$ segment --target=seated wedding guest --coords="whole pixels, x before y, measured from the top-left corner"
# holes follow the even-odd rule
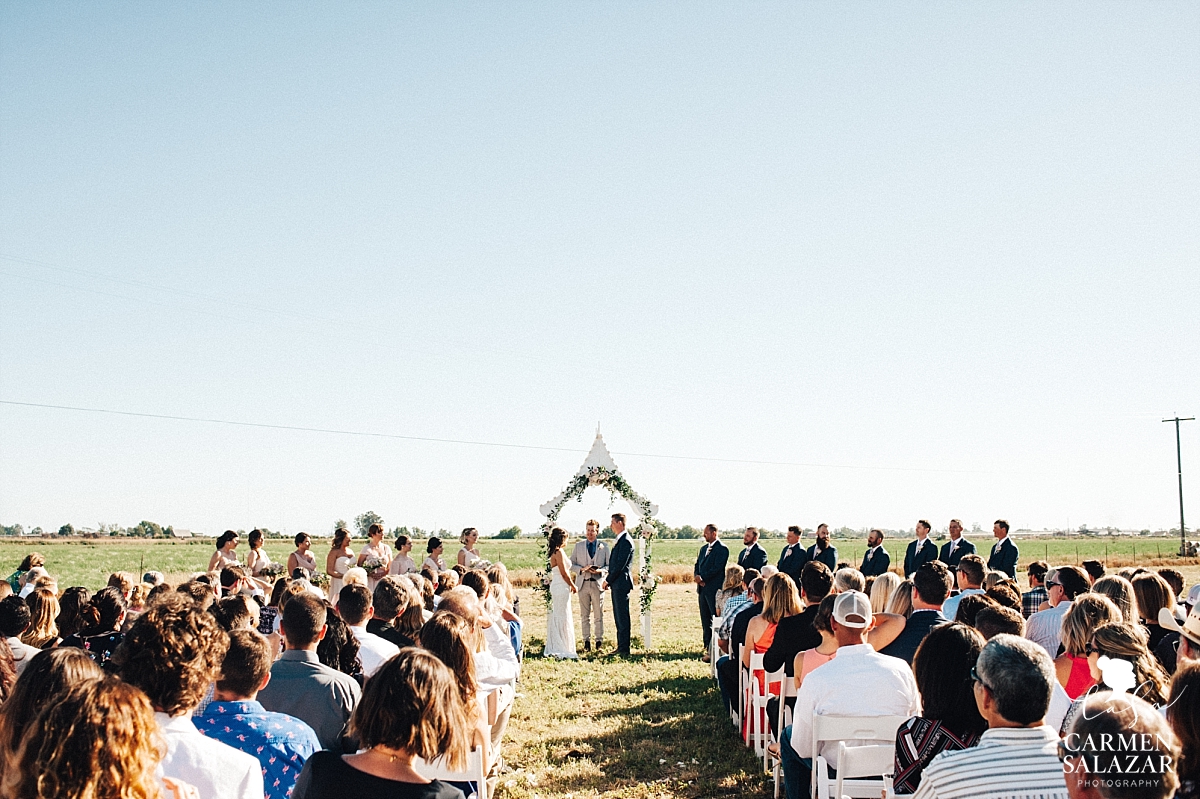
[[[435,574],[440,574],[446,571],[445,563],[442,557],[444,550],[444,545],[440,538],[436,537],[431,537],[427,543],[427,556],[422,564],[422,568],[428,568]]]
[[[59,598],[59,613],[54,619],[54,626],[58,627],[60,636],[65,638],[78,632],[83,626],[83,611],[91,600],[91,591],[79,585],[73,585],[73,587],[66,589]]]
[[[899,658],[910,664],[920,643],[934,626],[947,622],[940,610],[950,590],[950,573],[945,565],[936,560],[920,566],[913,575],[913,610],[908,618],[904,629],[892,643],[880,650],[880,654]]]
[[[1040,610],[1042,604],[1048,602],[1048,594],[1044,585],[1045,579],[1049,569],[1048,564],[1044,561],[1033,561],[1026,568],[1030,591],[1021,594],[1022,604],[1021,612],[1026,619]]]
[[[831,624],[838,646],[833,661],[807,675],[797,694],[793,724],[785,729],[781,738],[781,755],[787,799],[801,799],[808,796],[813,760],[819,754],[836,763],[837,742],[825,742],[820,753],[812,750],[813,719],[818,715],[870,716],[887,715],[914,716],[921,710],[918,690],[910,668],[898,659],[878,654],[867,641],[867,634],[873,622],[869,599],[859,591],[835,595]]]
[[[1045,799],[1067,799],[1062,768],[1057,757],[1058,732],[1044,723],[1055,679],[1052,661],[1043,648],[1028,640],[1001,634],[983,646],[971,676],[975,704],[988,727],[975,746],[961,751],[941,753],[925,767],[919,787],[914,796],[918,799],[934,799],[938,797],[969,797],[973,799],[996,799],[1000,797],[1041,797]]]
[[[1022,606],[1022,601],[1019,593],[1016,588],[1012,586],[1012,581],[1006,581],[1005,583],[996,585],[986,589],[985,595],[994,600],[1002,606],[1020,611]]]
[[[1170,586],[1171,592],[1175,602],[1177,602],[1184,592],[1185,584],[1182,573],[1175,569],[1166,567],[1156,569],[1158,575]]]
[[[983,561],[979,556],[972,554],[960,558],[956,571],[952,573],[952,578],[957,582],[958,594],[947,599],[943,604],[942,613],[947,619],[954,620],[956,617],[958,605],[965,596],[980,595],[986,593],[982,587],[985,569]]]
[[[347,569],[343,577],[343,587],[350,585],[358,585],[368,589],[371,583],[368,573],[364,568],[354,566]],[[340,590],[338,595],[335,599],[340,598]]]
[[[754,580],[760,576],[756,570],[743,570],[742,583],[742,592],[731,596],[726,602],[720,625],[713,629],[713,634],[717,636],[719,650],[723,653],[730,652],[728,644],[733,623],[738,613],[752,602],[749,589]]]
[[[887,613],[907,617],[912,613],[913,606],[912,602],[913,590],[912,580],[904,579],[895,589],[889,599],[886,611]]]
[[[488,579],[494,585],[493,595],[497,600],[502,618],[508,625],[510,640],[519,662],[523,661],[523,621],[520,615],[519,600],[508,576],[507,569],[504,564],[498,562],[489,567],[487,571]]]
[[[740,661],[736,658],[740,648],[745,642],[746,632],[750,622],[762,612],[765,582],[760,576],[751,583],[748,593],[752,603],[741,608],[732,621],[729,640],[729,653],[719,658],[717,664],[718,683],[727,713],[738,699]]]
[[[1170,701],[1166,709],[1166,716],[1181,747],[1177,768],[1179,787],[1176,793],[1176,799],[1200,799],[1200,662],[1190,661],[1181,661],[1172,681]]]
[[[403,615],[409,612],[420,598],[415,595],[415,590],[407,580],[402,582],[398,576],[389,575],[378,582],[372,597],[371,616],[366,622],[366,631],[399,648],[416,645],[415,640],[397,627]],[[418,620],[421,615],[418,608],[417,613]]]
[[[410,647],[387,663],[369,684],[352,720],[354,734],[361,742],[361,753],[341,756],[333,752],[317,752],[306,762],[291,799],[341,799],[346,796],[383,797],[390,799],[463,799],[463,792],[443,782],[426,780],[413,766],[417,757],[429,762],[441,758],[450,769],[463,769],[470,746],[469,725],[463,720],[467,714],[452,673],[437,657]]]
[[[230,644],[217,679],[212,702],[192,720],[202,734],[255,757],[261,767],[267,799],[288,799],[305,760],[322,747],[315,733],[305,722],[286,714],[267,711],[257,700],[258,692],[270,682],[273,656],[270,643],[256,630],[240,629],[230,633]]]
[[[1081,565],[1093,585],[1099,579],[1105,576],[1106,572],[1104,565],[1099,560],[1084,560]]]
[[[153,706],[159,732],[166,744],[166,753],[162,761],[162,774],[195,785],[202,796],[258,799],[265,795],[261,766],[255,758],[222,743],[204,737],[192,722],[192,713],[218,675],[230,639],[210,614],[198,609],[195,603],[178,594],[166,595],[138,619],[113,657],[113,666],[124,681],[144,691]]]
[[[118,588],[108,587],[96,593],[80,615],[83,626],[79,632],[63,639],[60,646],[81,648],[102,667],[106,666],[125,636],[120,632],[127,608],[125,599]]]
[[[16,596],[11,595],[0,601],[0,637],[5,638],[12,653],[15,669],[18,676],[23,672],[30,661],[41,649],[21,642],[20,637],[29,628],[32,617],[28,606],[25,601]]]
[[[1135,576],[1132,582],[1134,592],[1141,617],[1140,622],[1149,633],[1149,648],[1152,652],[1170,631],[1159,624],[1159,612],[1161,608],[1167,607],[1173,612],[1175,608],[1175,597],[1168,583],[1156,573],[1146,572]]]
[[[411,556],[413,543],[409,535],[399,534],[395,541],[395,556],[389,566],[388,574],[392,575],[401,576],[418,572],[417,565]]]
[[[747,628],[745,645],[742,649],[742,666],[749,669],[752,662],[751,654],[763,654],[769,649],[775,636],[779,622],[783,619],[796,616],[801,612],[801,602],[799,594],[790,577],[785,574],[777,573],[767,580],[764,590],[762,614],[751,620]],[[759,669],[751,672],[751,679],[757,680],[760,692],[778,694],[782,692],[779,683],[766,684],[766,671]],[[748,713],[743,720],[743,729],[748,726],[750,717]]]
[[[1124,693],[1102,693],[1088,697],[1084,711],[1077,716],[1069,732],[1057,747],[1067,791],[1071,799],[1135,799],[1186,799],[1176,791],[1180,781],[1175,767],[1180,758],[1180,746],[1162,713],[1144,701]]]
[[[834,593],[840,593],[848,591],[854,591],[865,592],[865,578],[862,573],[856,569],[849,567],[844,567],[837,570],[834,574],[834,585],[833,589]]]
[[[986,641],[977,631],[961,623],[948,623],[933,629],[919,647],[914,659],[913,668],[921,699],[922,713],[908,720],[898,729],[895,745],[894,791],[898,794],[912,794],[918,789],[924,768],[941,752],[966,749],[975,745],[988,726],[976,705],[971,674]]]
[[[41,652],[33,657],[0,710],[0,765],[14,757],[26,737],[26,730],[43,708],[57,704],[60,696],[75,686],[103,677],[103,671],[81,650],[73,648],[58,648]]]
[[[771,644],[764,654],[764,668],[771,673],[783,667],[788,676],[794,676],[791,670],[796,654],[820,645],[821,637],[813,624],[820,602],[833,590],[833,573],[821,561],[811,561],[802,568],[800,590],[804,606],[800,613],[780,620]]]
[[[346,623],[359,644],[359,657],[362,664],[364,677],[369,678],[389,659],[399,652],[399,647],[379,636],[371,633],[367,629],[367,622],[373,611],[372,598],[366,587],[359,585],[348,585],[343,587],[339,597],[338,610],[342,620]]]
[[[132,587],[128,595],[129,603],[125,624],[126,628],[139,616],[145,611],[150,591],[152,587],[149,584],[141,582],[135,582]]]
[[[7,579],[13,593],[19,593],[24,586],[25,582],[24,578],[28,571],[37,567],[43,567],[45,563],[44,556],[37,552],[31,552],[23,559],[17,569]]]
[[[1097,691],[1128,690],[1134,695],[1157,706],[1165,706],[1168,692],[1169,677],[1147,648],[1147,637],[1144,628],[1117,623],[1106,623],[1094,629],[1086,650],[1091,677]],[[1066,731],[1084,706],[1085,694],[1072,703],[1060,728]],[[1126,685],[1110,684],[1105,679],[1126,680]],[[1114,666],[1115,660],[1124,662]]]
[[[12,691],[18,677],[15,660],[11,649],[5,639],[0,639],[0,705],[6,700]]]
[[[1002,607],[1000,604],[985,594],[973,594],[965,597],[958,604],[955,617],[946,617],[951,621],[955,621],[975,627],[979,612],[985,608],[992,607]]]
[[[716,594],[716,616],[721,617],[728,600],[734,596],[745,593],[742,581],[745,571],[742,567],[735,564],[726,568],[723,584]]]
[[[1118,575],[1110,575],[1099,578],[1092,586],[1092,592],[1106,596],[1113,601],[1121,613],[1123,622],[1129,624],[1136,624],[1140,618],[1132,584],[1126,579]]]
[[[250,581],[248,573],[242,566],[234,564],[221,569],[219,575],[220,593],[222,597],[238,595],[244,591]]]
[[[1170,611],[1160,610],[1160,624],[1179,635],[1176,648],[1177,666],[1192,661],[1200,660],[1200,586],[1194,586],[1188,598],[1196,600],[1190,604],[1190,610],[1181,624]]]
[[[327,630],[325,636],[317,645],[316,653],[320,663],[351,676],[361,685],[363,681],[363,669],[360,654],[361,646],[358,639],[348,625],[332,608],[328,608],[326,623]]]
[[[833,605],[836,595],[831,593],[820,602],[813,620],[813,626],[821,637],[821,643],[816,647],[804,650],[796,655],[792,664],[794,684],[797,688],[802,685],[804,678],[816,668],[832,660],[837,648],[837,641],[833,634],[830,624]],[[778,737],[779,709],[779,699],[773,696],[768,698],[767,714],[773,736]],[[785,700],[788,707],[794,709],[795,699],[794,695]],[[777,748],[771,752],[777,754]]]
[[[211,613],[225,631],[229,632],[235,629],[256,629],[258,625],[260,612],[258,604],[248,597],[241,595],[226,596],[214,604],[210,609]]]
[[[465,721],[464,729],[469,730],[469,748],[483,747],[485,759],[485,771],[489,771],[493,755],[498,755],[498,750],[492,750],[487,708],[487,691],[478,684],[475,660],[478,649],[478,632],[468,620],[447,611],[438,611],[424,626],[421,633],[422,647],[441,661],[453,675],[464,711]]]
[[[868,592],[871,601],[873,614],[886,612],[888,604],[892,595],[903,580],[898,574],[889,571],[879,575],[875,578]]]
[[[1061,634],[1063,654],[1055,659],[1056,675],[1058,681],[1072,700],[1077,699],[1096,683],[1092,676],[1086,650],[1095,630],[1103,624],[1122,622],[1120,610],[1106,597],[1088,592],[1078,598],[1064,616]]]
[[[290,576],[295,574],[296,569],[302,569],[305,573],[304,577],[311,577],[316,571],[317,567],[316,558],[310,551],[312,542],[308,533],[300,532],[294,537],[295,551],[289,555],[286,567],[287,572]]]
[[[23,575],[22,580],[22,586],[18,594],[21,598],[25,598],[37,588],[39,583],[44,580],[53,581],[48,572],[44,567],[38,566],[34,566]]]
[[[1061,627],[1063,618],[1076,598],[1089,590],[1090,584],[1082,570],[1073,566],[1065,566],[1050,571],[1046,578],[1046,586],[1051,607],[1047,610],[1039,611],[1028,618],[1026,625],[1026,637],[1043,647],[1052,658],[1056,656],[1060,645]]]
[[[216,600],[216,596],[211,585],[198,579],[194,579],[179,585],[176,589],[176,593],[190,597],[199,610],[209,610]]]
[[[288,584],[288,580],[282,577],[277,579],[272,587],[267,605],[260,609],[258,631],[266,636],[278,632],[279,607],[281,599]]]
[[[436,593],[438,586],[438,572],[426,568],[421,571],[420,576],[422,581],[419,587],[421,590],[425,609],[431,616],[436,607],[437,597]]]
[[[1010,608],[992,605],[982,608],[976,616],[974,627],[987,641],[999,634],[1008,634],[1023,637],[1025,632],[1024,626],[1025,622],[1022,614]]]
[[[82,797],[158,797],[164,787],[168,796],[196,796],[196,789],[172,779],[161,782],[156,772],[162,753],[157,743],[155,716],[145,695],[136,688],[113,678],[86,681],[64,693],[56,703],[46,706],[30,726],[24,744],[5,771],[0,788],[0,796],[45,799],[78,799]]]
[[[353,678],[321,663],[316,654],[317,645],[326,634],[327,610],[325,601],[305,592],[291,597],[283,606],[281,626],[288,648],[271,668],[271,680],[259,693],[258,699],[265,709],[286,714],[301,719],[315,731],[323,748],[341,752],[348,729],[350,716],[361,697],[360,687]],[[352,743],[347,751],[356,750]]]

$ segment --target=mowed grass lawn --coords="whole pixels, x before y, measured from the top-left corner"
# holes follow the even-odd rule
[[[46,556],[50,572],[58,577],[62,586],[83,585],[93,589],[103,586],[112,571],[143,572],[150,569],[161,571],[176,580],[205,569],[214,550],[212,540],[179,541],[118,538],[62,542],[51,539],[0,539],[0,566],[5,576],[15,570],[25,555],[35,550]],[[1042,538],[1018,540],[1022,564],[1040,558],[1059,565],[1090,559],[1108,560],[1113,567],[1130,563],[1173,559],[1179,541],[1167,538]],[[481,540],[478,546],[485,559],[504,562],[517,577],[528,579],[542,564],[538,563],[539,540],[526,538],[518,540]],[[687,581],[701,542],[690,540],[657,540],[653,542],[653,562],[657,572],[668,580]],[[865,544],[861,541],[835,540],[840,559],[857,565],[861,560]],[[284,561],[294,548],[289,540],[272,539],[265,548],[273,560]],[[897,567],[901,562],[907,541],[890,540],[884,543]],[[785,544],[782,540],[764,540],[763,544],[774,563]],[[314,550],[321,565],[330,540],[314,539]],[[446,562],[452,565],[459,546],[457,540],[446,541]],[[1200,578],[1200,569],[1194,562],[1178,566],[1194,580]],[[734,558],[741,547],[741,540],[725,540]],[[988,537],[974,541],[985,556],[992,539]],[[424,556],[424,542],[419,542],[413,553],[418,563]],[[237,552],[244,559],[247,546],[243,540]],[[356,538],[354,548],[359,550],[365,541]]]

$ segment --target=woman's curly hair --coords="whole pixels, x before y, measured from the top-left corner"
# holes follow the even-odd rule
[[[201,611],[189,597],[176,593],[165,595],[136,620],[113,656],[111,663],[124,680],[144,691],[155,707],[171,716],[179,715],[199,705],[210,683],[216,679],[229,644],[228,636],[209,612]]]
[[[114,678],[87,681],[73,688],[58,701],[47,705],[27,730],[25,738],[13,759],[4,770],[1,794],[36,799],[66,799],[70,797],[103,797],[114,799],[156,799],[161,795],[156,769],[164,751],[150,702],[141,691]]]

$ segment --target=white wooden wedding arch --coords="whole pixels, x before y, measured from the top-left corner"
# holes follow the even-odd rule
[[[639,605],[643,644],[646,649],[651,648],[651,617],[650,610],[657,585],[657,578],[651,571],[652,540],[656,531],[655,522],[658,507],[633,490],[621,474],[607,449],[598,427],[596,437],[583,464],[563,491],[553,499],[540,506],[540,512],[546,518],[541,527],[542,538],[541,553],[545,568],[541,574],[540,586],[545,600],[549,602],[550,569],[547,548],[548,537],[563,507],[571,500],[582,501],[583,494],[590,487],[601,487],[608,491],[614,500],[619,497],[627,502],[639,519],[637,526],[627,528],[636,541],[638,586],[640,590]]]

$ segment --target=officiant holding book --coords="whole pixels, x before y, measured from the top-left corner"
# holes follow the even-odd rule
[[[603,542],[598,540],[599,522],[593,519],[586,522],[585,539],[576,543],[571,556],[571,570],[575,577],[582,620],[583,643],[585,651],[591,651],[593,639],[597,652],[601,648],[603,637],[603,598],[600,586],[605,575],[609,557],[608,546]]]

